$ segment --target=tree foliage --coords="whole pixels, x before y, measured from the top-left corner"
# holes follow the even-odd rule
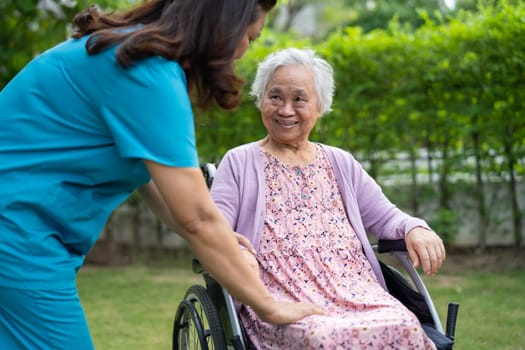
[[[218,161],[227,150],[237,145],[262,138],[266,133],[260,120],[260,116],[247,92],[258,62],[271,52],[291,46],[314,48],[334,66],[337,89],[332,113],[320,119],[311,139],[341,147],[355,153],[378,181],[394,176],[409,179],[410,189],[404,198],[398,195],[396,199],[417,214],[428,196],[439,198],[439,205],[430,221],[452,242],[458,220],[451,194],[465,187],[478,213],[479,246],[484,247],[490,229],[497,229],[502,220],[510,221],[516,245],[522,245],[523,197],[518,185],[525,175],[525,40],[519,40],[525,36],[525,5],[520,1],[486,1],[471,11],[460,10],[474,6],[470,0],[459,1],[455,11],[445,11],[439,1],[425,7],[422,1],[413,0],[414,7],[406,6],[406,2],[377,0],[374,8],[366,8],[366,1],[329,0],[339,6],[346,1],[346,14],[351,13],[353,20],[345,23],[340,16],[321,42],[316,38],[299,38],[293,34],[266,28],[260,40],[255,42],[242,60],[237,63],[236,69],[247,81],[243,104],[234,112],[225,112],[216,108],[206,112],[196,111],[197,139],[201,162]],[[68,37],[72,15],[89,5],[86,0],[72,3],[49,0],[0,0],[0,88],[4,86],[33,56]],[[484,195],[484,188],[492,182],[506,183],[509,203],[497,203],[509,213],[508,218],[492,218],[489,210],[495,199]],[[126,0],[106,0],[98,5],[114,9],[127,4]],[[288,5],[301,6],[309,1],[287,0]],[[378,11],[385,11],[384,20],[374,24]],[[322,14],[330,17],[329,11]]]
[[[4,87],[10,79],[30,61],[34,56],[66,39],[71,33],[71,26],[74,15],[91,4],[86,0],[0,0],[0,89]],[[98,6],[104,9],[117,9],[128,4],[129,0],[102,0],[97,2]]]
[[[480,233],[494,227],[498,221],[489,217],[490,198],[477,197],[486,182],[500,181],[507,182],[512,205],[506,203],[512,216],[515,243],[521,245],[522,215],[516,181],[524,176],[525,142],[525,42],[516,39],[525,36],[525,5],[501,3],[497,6],[483,6],[476,12],[461,12],[443,23],[422,12],[424,24],[417,29],[407,28],[395,20],[390,22],[388,29],[366,32],[358,27],[345,27],[331,34],[320,44],[266,31],[261,42],[256,43],[245,59],[239,63],[239,71],[248,77],[253,77],[256,64],[269,52],[290,46],[313,47],[334,66],[337,90],[333,112],[320,120],[311,138],[353,151],[366,163],[370,173],[379,180],[390,174],[389,161],[402,153],[410,158],[428,157],[427,166],[393,170],[404,172],[412,181],[412,208],[415,213],[423,198],[419,194],[426,193],[440,198],[434,220],[452,241],[458,219],[452,207],[452,195],[459,186],[472,186],[473,201],[477,203],[480,219]],[[199,116],[199,145],[203,159],[216,160],[229,148],[261,137],[265,134],[252,101],[247,96],[243,107],[232,115],[216,111]],[[421,182],[430,183],[431,189],[425,190]],[[422,181],[420,174],[427,174],[429,181]],[[480,236],[480,245],[484,246],[485,238]]]

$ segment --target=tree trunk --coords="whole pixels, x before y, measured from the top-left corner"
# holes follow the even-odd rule
[[[449,152],[449,141],[447,136],[443,142],[442,155],[442,166],[438,185],[439,187],[439,198],[440,208],[450,210],[450,198],[451,198],[448,181],[448,177],[450,164],[448,150]]]
[[[131,253],[131,262],[135,262],[139,259],[141,252],[141,247],[140,230],[142,222],[140,203],[140,201],[136,200],[131,203],[132,212],[133,230],[133,239]]]
[[[428,179],[429,185],[432,185],[433,181],[433,175],[434,171],[433,167],[432,144],[429,137],[429,133],[427,130],[426,142],[425,140],[427,152],[427,159]]]
[[[480,133],[476,130],[470,134],[473,142],[475,161],[475,167],[476,183],[475,194],[477,203],[478,217],[478,247],[483,252],[486,248],[486,231],[489,222],[487,212],[485,198],[485,188],[482,175],[481,158]],[[473,121],[473,125],[477,125],[477,116],[474,116]]]
[[[522,243],[522,219],[521,212],[517,198],[517,186],[515,176],[515,166],[516,162],[514,154],[512,150],[512,138],[508,141],[504,142],[504,149],[507,161],[508,170],[509,174],[509,196],[511,200],[512,215],[513,221],[513,226],[514,242],[516,247],[521,247]]]
[[[292,23],[297,14],[300,12],[304,5],[300,2],[294,1],[288,1],[290,2],[286,5],[287,13],[287,20],[285,24],[284,25],[283,30],[284,32],[288,32],[291,28]]]
[[[417,175],[416,157],[416,153],[413,148],[410,151],[411,177],[411,203],[412,211],[414,216],[418,216],[419,214],[418,188]]]

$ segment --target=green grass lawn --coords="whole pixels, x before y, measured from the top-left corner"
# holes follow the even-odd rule
[[[81,270],[77,279],[77,283],[81,300],[84,308],[96,350],[171,349],[171,338],[173,318],[178,304],[182,299],[189,285],[203,282],[201,276],[193,274],[189,268],[152,268],[141,266],[110,268],[96,268],[88,267]]]
[[[202,278],[189,270],[189,262],[172,268],[136,266],[101,268],[86,267],[81,270],[78,277],[78,286],[80,295],[88,320],[92,336],[97,350],[171,349],[172,322],[177,305],[189,285],[202,282]],[[525,271],[512,271],[503,273],[492,273],[474,272],[455,275],[447,274],[424,278],[444,323],[448,301],[460,302],[459,318],[456,330],[456,350],[505,349],[511,350],[525,349]]]
[[[525,271],[511,271],[503,273],[492,273],[472,272],[459,275],[438,275],[434,277],[424,277],[426,286],[430,291],[437,309],[444,323],[445,320],[448,301],[457,301],[460,305],[459,314],[456,329],[456,344],[455,349],[461,350],[494,349],[517,350],[525,348]]]

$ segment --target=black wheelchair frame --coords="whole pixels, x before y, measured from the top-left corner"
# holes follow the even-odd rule
[[[173,327],[172,350],[248,350],[252,348],[239,320],[233,300],[228,291],[209,275],[197,259],[193,259],[192,264],[193,273],[202,274],[204,281],[204,285],[197,284],[190,286],[176,310]],[[400,301],[417,316],[424,330],[436,345],[438,350],[448,350],[453,348],[459,304],[453,302],[449,303],[445,331],[443,327],[431,297],[423,281],[409,259],[404,240],[381,240],[374,247],[377,254],[388,253],[393,255],[401,265],[410,278],[411,282],[397,269],[380,261],[382,270],[389,292]],[[202,167],[208,187],[210,187],[216,170],[214,164],[207,164]]]

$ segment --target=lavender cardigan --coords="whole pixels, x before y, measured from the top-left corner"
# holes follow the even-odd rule
[[[417,226],[429,228],[425,221],[408,215],[400,210],[386,198],[378,184],[370,177],[354,157],[349,153],[338,148],[321,144],[327,155],[338,184],[349,221],[361,242],[364,252],[370,263],[381,285],[386,289],[384,279],[376,257],[367,236],[367,231],[373,234],[379,239],[403,239],[408,231]],[[258,141],[239,146],[227,152],[218,167],[211,191],[212,196],[219,208],[235,231],[244,235],[249,239],[257,250],[263,229],[265,214],[265,189],[263,165]]]

